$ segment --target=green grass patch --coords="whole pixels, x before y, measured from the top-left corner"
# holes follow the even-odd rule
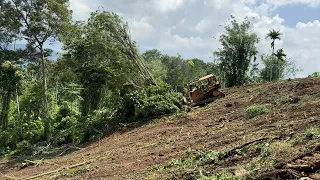
[[[67,178],[71,178],[75,176],[80,174],[85,173],[89,170],[85,168],[77,168],[79,169],[74,169],[66,172],[62,172],[54,175],[50,177],[50,180],[54,180]]]
[[[223,159],[224,159],[225,155],[225,153],[224,152],[212,151],[204,151],[206,152],[200,151],[193,151],[195,152],[188,151],[186,154],[186,156],[180,159],[174,159],[171,161],[165,164],[163,164],[157,165],[151,168],[154,170],[159,170],[171,168],[174,168],[178,170],[183,170],[185,169],[194,167],[207,164],[213,164],[218,162]]]
[[[295,137],[294,141],[293,139],[293,144],[295,145],[300,144],[304,144],[308,142],[308,141],[319,140],[320,138],[320,127],[314,127],[316,126],[308,128],[305,132]]]
[[[247,179],[263,172],[269,171],[274,169],[275,168],[276,158],[276,153],[273,148],[269,145],[265,146],[260,148],[260,154],[256,157],[252,159],[252,161],[247,164],[243,165],[243,167],[246,171],[247,169],[247,173],[241,176],[241,179]]]
[[[160,122],[161,121],[169,121],[181,118],[185,118],[188,117],[188,112],[183,111],[179,111],[179,112],[174,113],[170,115],[165,115],[151,119],[147,122],[150,124],[156,124]]]
[[[275,142],[270,144],[268,143],[259,145],[252,147],[254,152],[259,152],[259,155],[253,158],[249,163],[239,166],[242,169],[244,169],[244,174],[238,175],[234,175],[233,173],[227,172],[219,172],[209,176],[207,175],[203,175],[200,171],[200,175],[196,177],[201,180],[209,180],[213,179],[214,180],[218,180],[222,179],[227,180],[249,179],[255,176],[255,175],[275,169],[276,161],[278,159],[291,154],[294,154],[294,150],[293,145],[287,142]],[[240,152],[243,153],[249,152],[251,148],[246,147],[246,148],[241,149]]]
[[[201,180],[236,180],[241,179],[236,177],[233,174],[224,172],[220,172],[213,175],[209,176],[202,175],[200,172],[200,177],[196,179]]]
[[[266,147],[267,148],[263,148],[260,155],[252,160],[252,161],[245,166],[245,170],[246,169],[250,172],[262,172],[274,169],[275,161],[275,154],[270,148]]]
[[[261,86],[263,87],[259,86],[257,87],[247,89],[247,91],[248,93],[257,92],[261,90],[262,88],[266,88],[268,86],[263,86],[265,87]]]
[[[270,110],[270,106],[272,105],[268,104],[264,104],[266,105],[256,105],[250,106],[246,109],[245,114],[246,119],[251,119],[257,116],[259,116],[269,112]]]
[[[258,156],[254,158],[248,163],[242,166],[246,171],[247,169],[247,173],[240,177],[238,178],[245,179],[250,178],[256,175],[260,174],[264,172],[270,171],[275,169],[276,161],[279,159],[285,158],[289,158],[289,159],[293,157],[295,150],[292,144],[287,142],[275,142],[270,144],[268,143],[264,144],[263,146],[257,147],[260,152]]]
[[[308,129],[307,130],[305,133],[305,139],[308,140],[319,140],[320,138],[320,127],[312,127]]]

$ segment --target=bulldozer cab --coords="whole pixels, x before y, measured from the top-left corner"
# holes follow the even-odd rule
[[[195,101],[196,101],[201,98],[202,94],[206,93],[207,92],[213,88],[216,83],[216,77],[211,74],[209,75],[208,75],[199,79],[198,82],[195,82],[191,84],[190,85],[189,91],[190,90],[189,94],[192,100]]]
[[[205,89],[204,90],[212,89],[217,82],[216,79],[216,77],[211,74],[212,75],[208,75],[199,79],[199,83],[203,86],[201,87]]]

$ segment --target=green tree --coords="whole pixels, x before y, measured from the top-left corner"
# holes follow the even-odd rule
[[[265,81],[272,81],[282,79],[286,76],[295,76],[297,72],[299,72],[303,70],[301,69],[296,67],[295,63],[292,61],[287,60],[286,56],[288,56],[284,53],[283,49],[279,49],[274,55],[262,55],[261,58],[264,65],[264,66],[265,67],[260,70],[260,78]]]
[[[19,67],[9,61],[6,61],[0,65],[0,83],[1,97],[2,101],[1,106],[2,107],[0,119],[0,126],[1,124],[3,130],[7,130],[8,120],[8,116],[10,108],[10,104],[11,98],[12,98],[15,91],[19,88],[21,79],[22,79],[22,75],[19,69]]]
[[[37,55],[41,60],[41,67],[42,77],[43,95],[44,115],[45,125],[45,134],[49,139],[50,133],[50,117],[48,109],[47,91],[46,68],[46,53],[44,47],[46,42],[55,40],[59,34],[66,30],[65,28],[68,23],[69,25],[71,18],[71,11],[68,9],[69,1],[67,0],[5,0],[1,1],[2,5],[6,7],[5,11],[1,15],[5,16],[9,21],[14,22],[15,26],[18,32],[22,32],[19,35],[28,42],[28,46],[37,49]]]
[[[281,35],[283,35],[279,32],[281,31],[277,31],[273,29],[272,31],[271,29],[267,35],[267,38],[270,38],[272,41],[270,45],[271,45],[272,50],[272,54],[274,54],[275,48],[275,40],[281,40]]]
[[[160,60],[151,60],[147,62],[147,65],[153,75],[153,76],[155,79],[157,83],[158,84],[164,82],[167,77],[167,71],[165,67]]]
[[[247,72],[249,68],[249,65],[252,59],[255,59],[257,52],[255,45],[258,41],[257,35],[249,31],[251,27],[250,23],[247,19],[241,23],[238,22],[233,18],[230,25],[225,28],[226,32],[220,36],[220,40],[222,47],[217,50],[214,54],[218,57],[220,62],[219,66],[224,75],[224,78],[226,82],[226,86],[229,87],[240,85],[246,82],[247,78]]]
[[[284,52],[282,48],[276,51],[278,52],[273,55],[280,61],[286,61],[286,56],[287,56]]]
[[[154,78],[146,66],[130,36],[128,26],[121,17],[113,13],[103,11],[105,12],[94,12],[88,20],[88,23],[77,27],[78,38],[71,37],[69,40],[67,36],[64,40],[67,42],[64,47],[67,52],[65,56],[62,64],[68,64],[68,65],[76,76],[77,83],[82,85],[81,96],[83,100],[81,104],[81,113],[83,117],[103,106],[104,98],[102,98],[108,96],[104,93],[111,92],[117,94],[125,83],[133,83],[136,87],[140,86],[143,87],[149,84],[155,84]]]
[[[156,49],[151,49],[153,50],[148,50],[142,54],[142,56],[144,59],[144,60],[148,62],[148,61],[155,60],[160,60],[163,55],[162,55],[160,51]]]
[[[184,80],[184,78],[182,70],[185,63],[181,56],[179,54],[177,57],[167,56],[169,55],[165,55],[161,58],[161,62],[163,63],[167,70],[167,77],[165,81],[166,83],[170,85],[173,90],[177,91],[179,86],[183,86]]]
[[[108,38],[108,41],[120,46],[121,47],[120,51],[122,51],[122,55],[126,56],[131,60],[130,63],[132,67],[138,69],[130,71],[136,76],[134,81],[139,80],[135,83],[139,84],[143,84],[147,85],[152,84],[156,84],[152,75],[146,66],[136,46],[135,42],[132,41],[130,36],[128,24],[124,22],[122,18],[116,14],[105,11],[99,12],[92,13],[88,21],[88,31],[91,27],[96,28],[99,30],[103,30],[102,34],[103,34],[105,38]],[[109,47],[113,47],[112,45]]]
[[[249,76],[250,81],[253,82],[258,82],[260,80],[259,73],[259,67],[258,69],[259,63],[255,60],[251,63],[250,67]]]
[[[14,21],[8,20],[10,17],[15,16],[15,15],[14,11],[7,11],[11,8],[11,4],[10,4],[3,0],[1,0],[0,3],[0,51],[6,50],[8,45],[14,41],[16,39],[19,32],[19,23],[18,23]],[[4,53],[2,52],[0,54],[1,55]]]
[[[309,77],[320,77],[320,72],[315,72],[310,75],[307,76]]]
[[[154,78],[157,83],[163,83],[167,77],[167,71],[165,65],[162,63],[161,58],[164,56],[159,50],[155,49],[151,49],[153,50],[148,50],[146,51],[141,55],[146,62],[146,64],[147,66]]]
[[[264,55],[263,55],[261,59],[264,66],[260,71],[260,76],[262,80],[267,81],[272,81],[280,79],[284,77],[285,70],[287,65],[287,61],[283,61],[279,60],[276,56]]]
[[[187,74],[190,74],[189,77],[186,74],[183,76],[188,78],[187,81],[188,82],[196,80],[206,75],[207,75],[207,64],[203,61],[199,59],[195,58],[194,59],[188,60],[189,69],[189,73]]]
[[[271,45],[272,51],[272,56],[276,55],[275,54],[275,40],[281,40],[281,35],[283,35],[279,32],[281,31],[277,31],[273,29],[272,31],[271,29],[267,35],[267,38],[270,38],[272,41],[270,45]],[[270,67],[270,77],[269,75],[270,79],[268,80],[273,81],[271,80],[276,80],[277,78],[272,78],[273,72],[273,67]],[[279,71],[275,71],[278,72],[279,72],[278,79],[279,77],[280,79],[280,68],[278,68]],[[280,58],[284,57],[280,54],[277,55],[280,55]],[[280,66],[280,63],[277,65]]]

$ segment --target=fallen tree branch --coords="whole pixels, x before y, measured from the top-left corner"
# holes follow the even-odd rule
[[[9,176],[4,174],[0,172],[1,175],[5,177],[10,179],[14,179],[16,180],[19,179],[11,176]]]
[[[291,160],[293,162],[299,159],[301,159],[306,156],[312,156],[312,152],[310,151],[308,152],[307,152],[300,154]]]
[[[42,161],[45,159],[41,158],[43,159],[33,161],[31,160],[25,159],[24,161],[26,162],[21,164],[23,164],[23,168],[30,166],[34,166],[32,165],[38,166],[43,164],[46,162]]]
[[[297,172],[293,170],[289,169],[282,169],[280,170],[275,170],[264,173],[257,176],[252,179],[257,180],[264,180],[276,178],[280,178],[291,179],[300,179],[302,176]]]
[[[28,178],[23,178],[26,180],[36,179],[37,178],[48,175],[64,170],[72,169],[74,168],[88,164],[90,162],[85,162],[81,163],[65,167],[56,169],[56,170],[51,171],[36,175]]]
[[[308,165],[301,164],[297,165],[292,164],[288,164],[284,167],[286,168],[293,169],[299,171],[308,171],[309,172],[312,168],[312,166]]]
[[[75,149],[80,150],[84,148],[80,148],[75,146],[69,146],[69,147],[62,151],[58,156],[62,156],[65,152],[71,149]]]
[[[69,166],[66,168],[64,169],[71,169],[81,166],[88,164],[90,163],[88,162],[84,162],[82,163],[76,164]]]
[[[60,168],[53,171],[50,171],[45,173],[39,174],[25,179],[25,180],[29,180],[41,177],[47,175],[55,173],[60,171],[64,169],[62,168]]]
[[[283,167],[289,169],[293,169],[297,171],[302,172],[313,173],[319,170],[320,168],[320,161],[318,158],[318,160],[314,162],[311,164],[288,164],[285,166]]]
[[[269,138],[261,138],[259,139],[253,140],[244,144],[241,145],[232,149],[231,151],[238,150],[236,149],[241,149],[249,145],[254,143],[259,142],[266,140],[269,140]]]
[[[262,138],[254,140],[251,141],[236,147],[230,150],[225,153],[224,158],[227,158],[233,155],[236,151],[236,150],[241,149],[249,145],[254,143],[259,142],[266,140],[269,140],[269,138]]]

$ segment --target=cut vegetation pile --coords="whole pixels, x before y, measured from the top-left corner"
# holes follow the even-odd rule
[[[46,156],[34,157],[27,157],[19,161],[2,160],[0,167],[0,179],[117,179],[238,179],[298,179],[306,177],[320,180],[320,78],[309,78],[305,79],[287,80],[274,83],[256,84],[222,90],[227,96],[205,107],[192,109],[188,114],[177,114],[134,129],[132,124],[124,126],[123,131],[114,134],[99,141],[82,148],[69,146],[59,152],[54,158]]]

